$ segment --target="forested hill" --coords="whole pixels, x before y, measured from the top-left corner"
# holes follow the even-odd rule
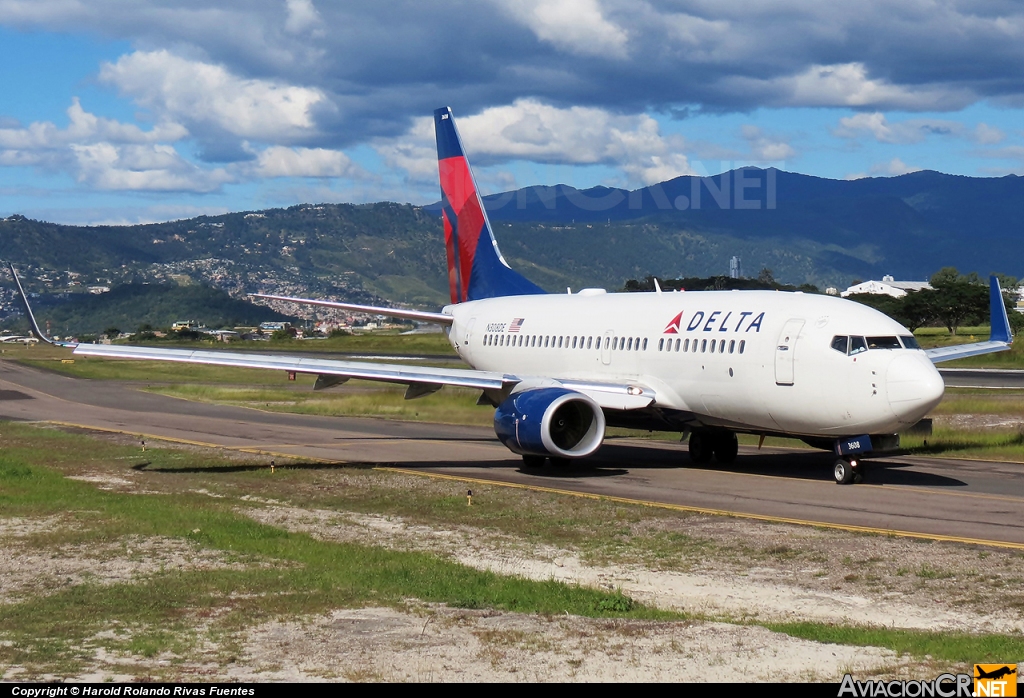
[[[256,326],[265,321],[294,321],[293,317],[279,313],[267,307],[232,298],[224,291],[207,286],[193,285],[181,287],[150,284],[124,284],[100,295],[80,294],[64,302],[54,303],[45,299],[33,309],[40,322],[48,322],[54,334],[99,334],[113,327],[130,333],[147,324],[155,328],[167,328],[177,321],[194,320],[213,328],[244,326]]]
[[[923,171],[899,177],[841,181],[749,167],[707,179],[684,177],[633,192],[608,188],[534,187],[485,198],[503,254],[513,267],[551,291],[597,285],[617,290],[629,278],[703,276],[727,273],[731,256],[739,256],[748,277],[767,267],[783,283],[846,286],[853,280],[891,274],[902,279],[924,279],[943,266],[956,265],[960,270],[1024,275],[1019,253],[1024,232],[1024,177],[970,178]],[[238,295],[255,291],[321,295],[357,301],[394,301],[435,308],[447,301],[444,249],[438,208],[379,203],[362,205],[326,204],[226,214],[150,225],[78,227],[52,224],[14,216],[0,220],[0,256],[23,267],[30,290],[43,293],[74,292],[78,286],[130,282],[206,282]]]

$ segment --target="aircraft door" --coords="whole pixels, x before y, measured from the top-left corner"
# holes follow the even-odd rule
[[[775,366],[776,384],[781,385],[794,385],[795,346],[800,331],[806,320],[793,318],[786,322],[778,338],[775,356]]]
[[[614,330],[606,330],[606,331],[602,340],[601,355],[601,360],[604,365],[610,365],[611,357],[611,341],[615,334]]]
[[[467,324],[465,331],[462,337],[461,346],[457,343],[455,348],[460,355],[461,356],[467,359],[472,356],[473,350],[471,343],[473,339],[473,332],[476,320],[476,318],[472,317]]]

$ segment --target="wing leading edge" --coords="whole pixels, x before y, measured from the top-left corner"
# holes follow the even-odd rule
[[[110,358],[165,361],[259,369],[279,370],[318,376],[318,385],[331,385],[342,382],[328,378],[357,379],[403,384],[411,387],[406,396],[412,398],[428,394],[446,385],[482,390],[493,400],[500,402],[520,383],[531,384],[541,380],[548,384],[555,383],[590,395],[602,408],[626,410],[646,407],[656,400],[653,389],[635,383],[627,384],[596,382],[562,381],[532,377],[525,378],[509,374],[471,369],[453,369],[309,358],[291,355],[283,355],[111,345],[79,344],[74,349],[75,355]]]
[[[1009,320],[998,279],[994,276],[990,276],[990,318],[991,324],[990,337],[988,341],[928,349],[925,353],[933,363],[937,363],[986,354],[1010,350],[1012,344],[1013,336],[1010,328]]]

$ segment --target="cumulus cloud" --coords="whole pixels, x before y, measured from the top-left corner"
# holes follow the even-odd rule
[[[243,142],[250,160],[225,167],[204,167],[191,162],[180,154],[173,144],[189,139],[189,131],[181,124],[165,121],[145,130],[136,125],[98,116],[84,109],[76,97],[67,111],[69,124],[61,129],[51,122],[36,122],[24,127],[8,121],[0,129],[0,165],[36,167],[68,173],[84,186],[107,191],[165,191],[207,193],[219,190],[224,184],[253,179],[289,177],[320,178],[365,178],[369,175],[341,151],[318,148],[272,146],[261,149]]]
[[[218,131],[240,137],[276,142],[289,141],[310,136],[315,130],[314,109],[327,99],[321,89],[286,84],[279,81],[239,77],[220,65],[180,57],[166,50],[153,51],[139,51],[123,56],[115,63],[105,63],[100,70],[100,80],[115,87],[161,117],[190,125],[193,132],[212,127]]]
[[[998,128],[984,123],[978,123],[973,133],[973,138],[975,142],[981,145],[992,145],[1001,142],[1005,137],[1005,133]]]
[[[288,32],[295,34],[311,31],[319,35],[323,34],[322,20],[311,0],[286,0],[287,17],[285,27]]]
[[[749,124],[742,127],[741,134],[748,143],[751,155],[754,160],[773,162],[780,162],[794,157],[797,153],[789,144],[780,138],[768,136],[758,127]]]
[[[600,109],[581,107],[560,108],[531,99],[520,99],[510,105],[490,108],[477,114],[458,118],[459,130],[475,166],[494,164],[514,160],[525,160],[543,164],[615,165],[633,181],[646,185],[693,172],[682,150],[685,144],[681,138],[661,136],[656,120],[644,114],[616,115]],[[412,178],[427,181],[437,178],[436,152],[433,147],[433,120],[425,118],[417,121],[404,137],[379,142],[376,147],[389,165],[405,169]]]
[[[115,89],[150,115],[153,127],[124,123],[80,111],[65,130],[45,121],[25,127],[0,121],[0,163],[50,167],[76,174],[100,161],[132,173],[130,146],[138,146],[156,161],[164,144],[223,168],[196,165],[213,178],[196,175],[200,190],[225,177],[355,177],[342,152],[355,144],[372,144],[386,165],[406,173],[409,181],[431,181],[436,177],[429,113],[445,102],[470,118],[459,120],[472,155],[486,166],[518,159],[541,163],[612,166],[637,185],[693,171],[694,143],[663,134],[645,112],[704,113],[747,112],[759,108],[836,107],[857,112],[834,128],[844,138],[872,138],[884,143],[913,143],[939,132],[970,140],[981,146],[1006,145],[1006,134],[989,125],[965,126],[932,118],[892,122],[883,110],[949,112],[977,102],[1024,105],[1024,6],[1000,0],[892,3],[888,0],[822,4],[819,0],[716,0],[517,0],[345,3],[310,0],[222,0],[215,4],[158,0],[0,0],[0,24],[25,30],[88,34],[133,45],[132,52],[99,68],[99,84]],[[734,157],[774,161],[795,157],[794,148],[780,135],[749,132],[747,151]],[[100,180],[145,186],[144,176],[111,176]],[[178,175],[188,171],[178,166],[152,169]],[[116,157],[94,145],[113,145]]]
[[[263,177],[274,178],[278,177],[347,178],[363,176],[367,174],[352,162],[344,152],[319,148],[292,148],[281,146],[272,146],[259,153],[253,169],[254,174]]]
[[[547,42],[567,52],[583,56],[606,57],[625,57],[628,37],[625,31],[605,17],[597,0],[496,0],[512,19],[525,25],[542,41]]]
[[[78,181],[100,190],[126,190],[210,192],[233,179],[224,169],[202,169],[184,160],[170,145],[153,145],[149,146],[129,145],[116,146],[108,142],[89,145],[70,145],[78,166],[76,176]]]
[[[903,144],[921,142],[930,135],[943,135],[962,136],[966,134],[966,128],[962,123],[948,120],[926,119],[912,119],[901,122],[890,122],[886,116],[880,112],[854,114],[850,117],[841,118],[838,125],[833,131],[834,135],[851,140],[867,133],[877,141],[882,143]]]
[[[235,93],[306,90],[294,95],[300,120],[310,103],[339,105],[338,128],[355,141],[404,133],[413,118],[436,106],[439,94],[469,113],[527,96],[561,106],[582,105],[626,113],[691,106],[715,111],[746,110],[760,106],[811,106],[950,111],[983,99],[1020,103],[1024,98],[1024,79],[1017,68],[1024,60],[1024,6],[997,0],[899,3],[876,0],[842,4],[792,0],[785,3],[724,0],[713,3],[658,0],[499,0],[475,3],[453,0],[424,3],[390,0],[371,3],[314,3],[310,0],[225,0],[213,6],[155,0],[70,2],[66,0],[2,0],[0,22],[20,28],[94,32],[146,48],[142,55],[168,51],[204,65],[220,66],[230,78],[213,79],[249,84]],[[282,116],[281,105],[270,98],[268,109],[276,121],[293,125],[295,111]],[[140,97],[162,102],[151,90],[134,83]]]
[[[29,166],[71,173],[78,181],[102,188],[146,189],[208,191],[212,182],[200,174],[192,184],[181,178],[172,186],[166,176],[170,172],[184,173],[189,168],[169,143],[182,140],[189,135],[184,126],[171,122],[161,122],[146,132],[137,126],[98,116],[85,110],[75,97],[67,111],[69,123],[63,130],[51,122],[35,122],[25,127],[11,125],[0,129],[0,164],[10,166]],[[150,170],[162,172],[160,176],[144,174]]]

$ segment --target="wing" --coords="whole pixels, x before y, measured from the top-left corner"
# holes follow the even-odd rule
[[[432,393],[446,385],[482,390],[490,402],[497,404],[506,398],[517,385],[558,385],[587,394],[604,409],[627,410],[647,407],[656,400],[654,389],[637,383],[614,383],[560,380],[539,376],[520,376],[473,369],[454,369],[321,359],[290,355],[145,347],[117,345],[73,344],[51,340],[39,327],[12,263],[10,268],[16,282],[34,334],[42,341],[57,345],[74,347],[75,355],[114,358],[165,361],[273,370],[318,375],[314,389],[331,386],[353,378],[407,385],[406,399],[410,399]],[[377,312],[449,324],[453,321],[450,315],[372,307],[284,297],[263,296],[286,300]]]
[[[991,324],[990,337],[988,341],[928,349],[925,353],[933,363],[938,363],[963,358],[1008,350],[1011,348],[1013,338],[999,283],[995,276],[990,276],[990,318]]]
[[[587,394],[603,408],[623,410],[644,408],[655,401],[655,392],[649,387],[636,383],[627,384],[562,380],[541,377],[523,376],[471,369],[453,369],[309,358],[301,356],[112,345],[78,344],[73,351],[76,355],[111,358],[152,360],[272,370],[318,375],[316,387],[327,387],[352,378],[408,385],[406,397],[413,398],[428,394],[448,385],[482,390],[492,402],[498,403],[508,396],[517,385],[558,385]]]

